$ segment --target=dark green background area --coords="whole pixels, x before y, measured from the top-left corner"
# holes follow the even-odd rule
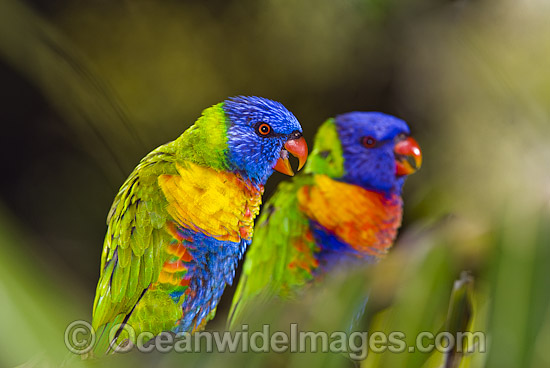
[[[413,331],[442,328],[453,282],[465,268],[475,275],[476,326],[492,335],[493,351],[471,360],[472,366],[541,366],[550,362],[541,349],[550,339],[549,287],[544,269],[548,263],[548,204],[550,200],[550,104],[550,42],[549,5],[541,0],[523,4],[513,1],[374,0],[114,1],[100,0],[0,1],[0,152],[3,172],[0,184],[0,293],[0,321],[16,331],[0,338],[0,366],[47,359],[55,363],[64,352],[62,329],[74,319],[90,320],[108,209],[121,183],[145,154],[182,133],[205,108],[234,95],[258,95],[280,101],[299,119],[311,148],[317,127],[327,118],[349,111],[382,111],[407,120],[424,153],[424,167],[405,183],[405,221],[396,248],[377,272],[364,277],[374,290],[393,290],[372,296],[371,327],[383,320],[392,328]],[[365,362],[365,366],[424,366],[430,357],[416,354],[408,358],[389,356]],[[322,300],[358,298],[353,280],[332,283],[334,294],[318,296]],[[212,328],[223,328],[233,289],[226,290]],[[264,367],[271,357],[238,355],[234,365],[254,364]],[[317,355],[307,357],[319,365],[347,365],[351,362]],[[345,319],[346,303],[328,304],[326,313]],[[266,200],[280,181],[289,179],[275,172],[266,186]],[[150,356],[147,361],[182,362],[185,356]],[[297,319],[320,306],[307,304],[294,307]],[[299,364],[291,357],[277,360],[277,364]],[[376,313],[387,308],[391,311],[382,318]],[[224,360],[210,357],[212,366]]]

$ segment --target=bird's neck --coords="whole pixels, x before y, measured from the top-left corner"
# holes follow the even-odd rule
[[[315,175],[314,180],[314,185],[303,187],[298,194],[298,198],[301,211],[311,220],[313,229],[317,227],[322,231],[316,235],[321,237],[323,231],[328,237],[320,241],[316,239],[321,251],[347,252],[342,247],[348,246],[347,253],[354,253],[358,258],[383,256],[392,245],[401,224],[402,214],[402,200],[399,194],[393,193],[387,194],[368,190],[358,186],[337,181],[323,175]]]
[[[178,161],[191,162],[204,167],[212,168],[218,171],[228,171],[230,167],[227,156],[228,151],[227,138],[227,133],[228,125],[227,118],[222,108],[222,104],[218,104],[204,110],[201,117],[179,137],[174,141],[168,144],[176,155]]]
[[[214,169],[215,171],[227,173],[231,174],[240,179],[248,185],[252,185],[259,190],[264,186],[268,178],[274,170],[270,168],[261,172],[261,175],[256,172],[251,173],[241,169],[232,161],[231,153],[225,137],[226,131],[221,132],[219,131],[210,134],[206,140],[202,138],[205,134],[203,131],[202,121],[208,118],[207,114],[198,120],[192,127],[187,130],[176,140],[166,145],[166,149],[171,150],[176,157],[176,161],[182,163],[192,163],[202,167]]]

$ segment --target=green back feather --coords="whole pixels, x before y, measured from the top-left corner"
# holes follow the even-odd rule
[[[332,178],[338,178],[344,176],[344,157],[334,118],[330,118],[323,123],[317,132],[313,149],[309,156],[304,174],[295,177],[291,182],[283,183],[278,187],[276,192],[263,208],[255,229],[253,242],[246,254],[243,270],[233,301],[229,318],[229,326],[234,329],[244,315],[251,313],[249,309],[258,304],[251,303],[252,299],[260,303],[276,295],[283,297],[293,296],[296,291],[308,283],[313,277],[307,267],[313,260],[316,244],[306,236],[309,226],[309,219],[299,210],[297,193],[303,186],[314,185],[314,174],[324,174]],[[298,249],[296,244],[301,244],[302,249]]]
[[[130,312],[150,283],[158,277],[164,261],[163,249],[170,239],[164,228],[167,219],[166,200],[156,184],[159,174],[175,174],[174,157],[170,144],[158,148],[146,156],[131,174],[119,190],[107,219],[108,228],[102,254],[100,279],[98,283],[93,310],[93,327],[99,331],[106,324],[113,326],[113,321],[122,321],[125,315]],[[97,355],[103,353],[108,332],[103,334],[94,350]]]
[[[253,243],[247,252],[242,274],[234,297],[229,319],[230,328],[235,328],[243,316],[249,314],[250,301],[254,299],[258,301],[267,300],[275,294],[282,296],[292,296],[294,289],[305,285],[312,277],[308,271],[298,267],[291,268],[288,264],[306,256],[313,254],[315,243],[307,240],[304,236],[308,227],[308,219],[299,211],[297,193],[300,188],[313,182],[312,175],[302,175],[297,177],[291,182],[282,183],[275,194],[264,207],[256,225]],[[300,241],[310,252],[299,251],[294,245]]]

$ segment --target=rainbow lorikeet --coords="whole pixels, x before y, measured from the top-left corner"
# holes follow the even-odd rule
[[[217,304],[227,283],[231,285],[237,263],[252,240],[254,218],[258,214],[264,184],[275,169],[289,175],[293,173],[288,161],[288,152],[299,158],[299,169],[303,166],[307,157],[307,148],[299,122],[282,104],[264,98],[240,96],[228,99],[203,111],[202,116],[177,139],[154,150],[143,159],[120,188],[107,219],[108,228],[103,247],[100,274],[93,309],[93,327],[104,344],[107,336],[122,339],[122,335],[112,333],[112,327],[121,323],[132,327],[136,333],[147,331],[155,335],[163,331],[192,332],[200,329],[214,316]]]
[[[230,326],[235,327],[246,311],[252,300],[265,301],[274,296],[289,298],[295,296],[301,288],[331,271],[355,264],[376,261],[387,253],[395,238],[401,224],[403,203],[401,192],[406,177],[421,166],[421,151],[415,140],[409,136],[409,128],[405,121],[382,113],[372,112],[351,112],[327,120],[320,128],[304,173],[293,178],[292,182],[283,183],[263,208],[257,224],[255,238],[246,256],[241,277],[233,301],[229,317]]]

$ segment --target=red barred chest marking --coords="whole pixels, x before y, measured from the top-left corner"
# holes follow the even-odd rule
[[[302,187],[298,194],[299,208],[311,219],[315,221],[360,252],[377,256],[385,254],[392,245],[401,224],[402,214],[402,201],[400,196],[394,195],[388,198],[381,193],[367,190],[357,186],[336,181],[324,175],[315,175],[315,185]]]
[[[296,258],[289,263],[288,267],[292,270],[299,268],[308,272],[311,273],[314,269],[318,267],[319,263],[310,249],[309,243],[312,243],[314,240],[313,236],[310,230],[307,230],[303,237],[295,239],[292,245],[298,250]]]
[[[187,268],[186,264],[192,261],[193,257],[184,244],[186,242],[193,242],[192,238],[183,237],[177,230],[175,224],[171,222],[167,224],[166,230],[173,236],[174,241],[167,245],[165,251],[167,258],[163,265],[159,275],[158,281],[149,288],[154,289],[158,288],[160,283],[165,288],[174,289],[188,286],[189,280],[184,277],[187,272]]]

